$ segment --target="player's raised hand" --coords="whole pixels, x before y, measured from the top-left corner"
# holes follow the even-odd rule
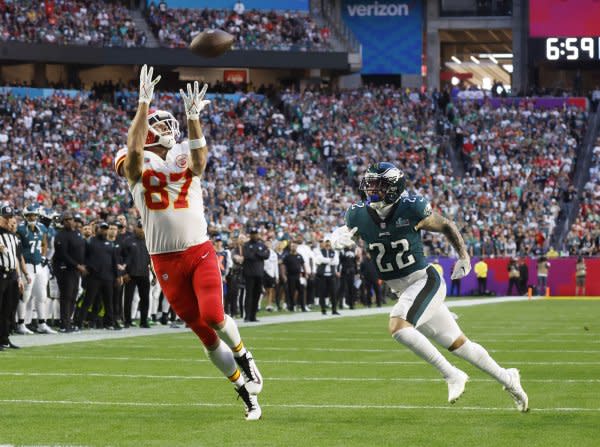
[[[152,79],[153,73],[153,67],[149,67],[145,64],[142,68],[140,74],[140,82],[139,99],[139,103],[150,104],[153,98],[153,93],[155,85],[160,81],[161,77],[159,74],[155,79]]]
[[[187,85],[187,96],[182,89],[179,90],[184,103],[186,115],[188,120],[199,120],[199,114],[210,102],[210,100],[203,100],[209,84],[204,84],[202,89],[200,92],[198,81],[195,81],[193,87],[189,82]]]
[[[357,227],[350,229],[345,225],[343,225],[332,232],[331,237],[332,249],[339,250],[351,247],[355,245],[354,236],[358,229]]]
[[[452,280],[456,279],[460,279],[464,277],[471,271],[471,267],[470,258],[469,257],[465,258],[462,258],[457,261],[454,267],[451,277]]]

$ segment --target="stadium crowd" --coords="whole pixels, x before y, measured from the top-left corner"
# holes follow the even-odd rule
[[[281,110],[263,96],[251,93],[234,98],[215,94],[203,126],[211,151],[203,187],[210,236],[221,246],[224,279],[229,284],[243,285],[239,259],[230,254],[245,244],[252,226],[281,262],[296,250],[305,254],[323,247],[328,233],[341,223],[347,206],[359,199],[356,189],[360,176],[369,163],[383,159],[394,162],[408,174],[408,190],[425,195],[439,211],[454,219],[462,230],[472,256],[539,256],[549,249],[547,242],[558,208],[557,201],[572,189],[569,179],[576,145],[584,131],[585,114],[574,109],[538,111],[531,107],[490,109],[487,105],[459,104],[449,109],[434,95],[421,94],[388,86],[370,87],[332,93],[317,90],[283,91]],[[106,101],[86,93],[73,97],[58,93],[46,98],[18,98],[9,92],[0,94],[0,199],[20,209],[36,203],[47,217],[53,212],[74,213],[80,233],[87,239],[119,222],[120,231],[135,230],[137,219],[125,182],[113,173],[113,156],[125,143],[128,124],[137,104],[136,94],[123,89]],[[359,248],[347,265],[356,281],[342,281],[343,267],[335,270],[340,285],[324,306],[333,306],[339,295],[349,307],[360,301],[365,305],[381,304],[385,298],[373,276],[374,264]],[[299,301],[284,280],[288,269],[270,268],[276,279],[265,305],[299,311],[315,303],[315,264],[306,259],[300,271],[304,299]],[[159,108],[172,111],[181,124],[185,122],[180,96],[162,92],[154,103]],[[428,233],[424,236],[427,256],[451,254],[451,249],[444,239]],[[463,150],[465,177],[454,176],[450,158],[454,141]],[[593,231],[598,172],[592,171],[589,204],[582,212],[591,217],[589,227]],[[115,303],[113,320],[102,322],[92,318],[87,324],[113,328],[127,321],[126,312]],[[247,312],[238,295],[229,298],[231,314]],[[450,141],[443,134],[454,125],[457,139]]]
[[[68,44],[113,47],[124,47],[145,46],[147,39],[146,33],[136,30],[130,11],[121,4],[111,2],[84,0],[47,0],[43,2],[35,0],[26,0],[14,1],[0,0],[0,40],[33,43]]]
[[[272,50],[280,50],[323,51],[332,49],[329,42],[330,30],[325,26],[319,27],[312,18],[304,12],[294,11],[281,12],[275,11],[241,10],[183,9],[168,8],[164,3],[157,5],[151,3],[147,11],[147,19],[150,26],[162,46],[173,48],[183,48],[188,46],[196,34],[207,29],[219,28],[228,32],[236,37],[234,48],[243,49]]]
[[[598,255],[600,252],[600,138],[597,139],[593,152],[592,161],[589,173],[590,177],[584,188],[581,200],[580,212],[569,232],[566,239],[566,243],[567,249],[570,254],[581,254],[585,256]]]

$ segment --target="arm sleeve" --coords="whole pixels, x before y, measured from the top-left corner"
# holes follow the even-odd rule
[[[334,256],[332,260],[331,258],[331,265],[332,267],[336,267],[339,266],[339,253],[336,251],[334,251]]]

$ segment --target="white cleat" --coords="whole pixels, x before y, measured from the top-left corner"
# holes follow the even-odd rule
[[[453,376],[446,379],[448,386],[448,402],[453,404],[461,397],[465,390],[465,386],[470,377],[467,374],[460,370]]]
[[[518,369],[515,368],[511,368],[506,370],[510,377],[510,386],[505,386],[502,388],[510,394],[514,401],[518,410],[521,412],[529,412],[528,397],[521,385],[520,380],[520,373]]]
[[[52,329],[45,323],[41,323],[38,327],[37,332],[43,334],[56,334],[57,332]]]
[[[16,331],[16,333],[23,335],[30,335],[34,333],[26,327],[24,323],[18,325],[15,331]]]
[[[245,408],[245,420],[249,421],[253,421],[261,419],[262,413],[260,406],[258,403],[258,399],[256,395],[250,394],[245,385],[240,388],[236,390],[237,392],[244,402]]]
[[[263,379],[250,351],[248,351],[243,356],[234,358],[238,365],[245,380],[245,386],[249,393],[253,395],[258,395],[262,391],[263,385]]]

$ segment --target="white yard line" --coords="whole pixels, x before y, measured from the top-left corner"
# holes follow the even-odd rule
[[[214,375],[205,376],[201,375],[163,375],[141,374],[127,374],[97,373],[93,372],[81,373],[41,372],[5,372],[0,372],[0,376],[31,377],[69,377],[134,379],[152,379],[175,380],[214,380],[223,381],[223,377]],[[391,378],[373,377],[275,377],[269,376],[268,381],[289,382],[409,382],[413,382],[417,383],[424,382],[444,382],[443,378],[405,378],[395,377]],[[586,383],[590,384],[595,383],[600,383],[600,379],[527,379],[526,383],[556,383],[565,384]],[[476,379],[469,379],[469,382],[490,382],[497,383],[492,379]]]
[[[447,405],[443,406],[421,405],[382,405],[360,404],[260,404],[264,408],[282,408],[328,410],[334,409],[355,410],[429,410],[459,412],[510,412],[517,413],[513,407],[480,407],[472,406],[464,407]],[[182,408],[205,407],[240,407],[239,403],[196,402],[190,403],[146,402],[119,402],[97,401],[44,400],[24,399],[1,399],[0,404],[45,405],[88,406],[125,406],[153,408],[176,407]],[[600,408],[568,407],[531,408],[532,413],[542,412],[553,413],[600,412]]]
[[[89,356],[73,354],[65,355],[21,354],[13,354],[10,350],[7,354],[3,353],[0,357],[13,358],[29,358],[53,360],[70,360],[115,361],[136,362],[134,361],[149,362],[192,363],[204,363],[209,362],[208,359],[199,357],[197,358],[175,358],[153,357],[111,356]],[[396,361],[361,361],[329,360],[262,360],[261,358],[260,363],[285,364],[320,364],[343,365],[424,365],[424,362],[420,360],[410,361],[404,361],[400,360]],[[600,361],[524,361],[518,360],[502,360],[502,364],[525,365],[546,365],[550,366],[561,365],[584,365],[589,366],[596,365],[600,365]],[[355,350],[346,350],[349,352],[358,352]],[[391,349],[383,352],[394,352]],[[331,351],[326,349],[319,349],[322,351]],[[298,351],[307,351],[304,349],[298,349]]]

